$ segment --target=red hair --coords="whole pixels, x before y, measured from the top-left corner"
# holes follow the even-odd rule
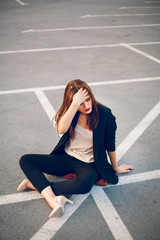
[[[83,81],[79,79],[75,79],[77,80],[71,80],[73,81],[69,82],[65,89],[64,94],[63,102],[60,108],[56,114],[54,118],[57,126],[61,118],[66,112],[70,106],[72,102],[73,95],[81,88],[83,88],[87,90],[91,98],[92,102],[92,112],[89,114],[88,115],[87,124],[90,130],[94,130],[97,126],[98,122],[98,117],[97,102],[89,86]],[[78,110],[75,116],[72,121],[71,126],[70,124],[69,130],[70,138],[74,138],[74,130],[76,123],[75,125],[76,120],[75,122],[76,117],[78,120],[79,112]]]

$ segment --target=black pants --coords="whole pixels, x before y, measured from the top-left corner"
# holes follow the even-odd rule
[[[95,183],[100,177],[95,167],[94,163],[86,163],[79,160],[69,155],[64,152],[64,153],[57,155],[50,155],[32,154],[28,154],[21,157],[20,161],[20,165],[23,171],[27,177],[31,182],[36,189],[41,193],[42,190],[50,185],[55,195],[68,194],[84,194],[90,191],[92,187]],[[43,173],[60,176],[70,173],[75,173],[78,178],[75,180],[66,180],[58,182],[54,182],[50,183],[47,179]]]

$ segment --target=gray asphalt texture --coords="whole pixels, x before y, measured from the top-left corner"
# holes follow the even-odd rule
[[[71,80],[79,78],[89,83],[97,82],[160,77],[160,63],[146,57],[122,46],[110,47],[38,52],[1,54],[5,51],[85,46],[131,43],[160,42],[160,26],[83,30],[30,32],[22,33],[29,29],[48,29],[74,27],[156,24],[160,24],[160,15],[128,16],[93,17],[80,18],[88,14],[93,15],[135,14],[141,13],[143,14],[160,13],[160,3],[147,3],[143,0],[31,0],[22,1],[30,5],[23,5],[13,0],[0,0],[0,7],[0,91],[62,85],[66,85]],[[19,160],[22,155],[28,153],[50,153],[59,139],[34,92],[23,92],[12,94],[0,94],[0,104],[1,110],[0,119],[1,123],[0,132],[0,171],[0,192],[1,196],[17,193],[16,188],[25,177],[19,166]],[[134,240],[160,240],[160,196],[159,179],[154,179],[145,181],[108,188],[104,188],[104,192],[109,198]],[[145,81],[135,83],[115,84],[92,87],[93,92],[97,100],[110,107],[117,120],[117,147],[132,130],[158,102],[160,97],[160,81]],[[0,240],[28,240],[46,223],[51,210],[46,202],[42,199],[19,202],[0,206]],[[114,238],[91,194],[60,229],[52,239],[57,240],[67,239],[72,240],[110,240]],[[160,169],[160,137],[159,132],[160,118],[157,117],[122,158],[119,163],[128,163],[134,166],[135,170],[125,175],[148,172]],[[62,103],[63,89],[43,91],[56,111]],[[160,44],[151,44],[149,45],[137,45],[136,48],[160,60]],[[120,7],[135,7],[140,7],[120,10]],[[140,8],[150,6],[158,8]]]

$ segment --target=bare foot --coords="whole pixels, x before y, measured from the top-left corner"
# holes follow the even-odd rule
[[[27,189],[31,189],[36,190],[36,189],[28,179],[24,179],[19,186],[18,185],[17,191],[23,191]]]

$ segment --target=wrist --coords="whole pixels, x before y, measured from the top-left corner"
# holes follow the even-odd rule
[[[118,165],[114,166],[113,165],[113,169],[117,172],[118,168]]]
[[[77,103],[73,101],[72,101],[71,105],[75,108],[77,108],[78,109],[80,105]]]

